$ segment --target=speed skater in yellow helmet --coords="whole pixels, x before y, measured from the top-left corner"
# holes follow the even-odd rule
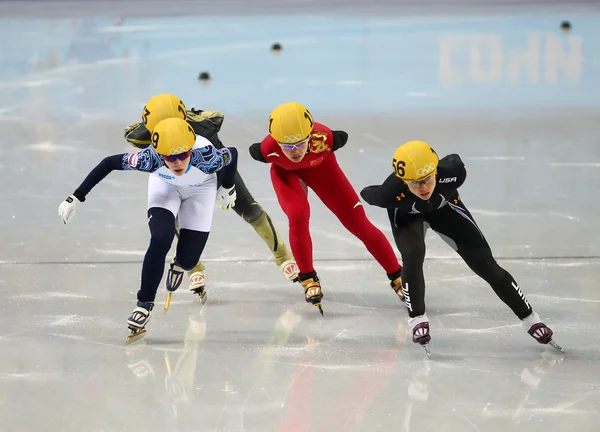
[[[409,141],[397,148],[393,157],[393,170],[395,175],[407,183],[412,182],[419,182],[437,172],[437,169],[439,161],[438,156],[434,149],[428,143],[421,141]]]
[[[151,141],[152,146],[157,153],[166,156],[172,156],[182,154],[190,151],[194,145],[196,140],[196,135],[192,127],[185,121],[179,118],[168,118],[158,123],[152,132]]]
[[[270,115],[268,123],[269,134],[280,144],[295,144],[306,140],[310,135],[313,129],[314,125],[313,117],[306,107],[296,102],[288,102],[280,105],[275,108]]]
[[[142,117],[143,123],[148,130],[152,132],[158,123],[169,118],[178,118],[183,120],[187,120],[187,110],[181,99],[171,94],[158,94],[160,95],[153,96],[146,104],[143,110]]]

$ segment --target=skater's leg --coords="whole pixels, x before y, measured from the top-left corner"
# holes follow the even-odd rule
[[[174,223],[174,215],[167,209],[154,207],[148,210],[148,222],[151,235],[150,244],[144,258],[142,269],[141,286],[138,292],[137,297],[139,301],[147,303],[154,302],[157,290],[164,272],[164,266],[167,254],[170,249],[175,234]]]
[[[425,242],[425,236],[428,225],[420,215],[410,215],[395,211],[395,209],[388,209],[388,214],[395,242],[401,254],[403,263],[402,274],[402,289],[406,306],[409,314],[408,323],[413,335],[413,342],[424,345],[430,342],[429,320],[426,314],[425,301],[425,284],[423,268],[426,249]]]
[[[498,265],[492,254],[489,244],[470,213],[460,200],[456,204],[450,203],[427,218],[431,221],[431,226],[463,259],[473,272],[486,281],[492,288],[497,295],[514,313],[521,320],[532,314],[532,308],[514,278],[504,269]]]
[[[527,299],[512,275],[499,265],[492,255],[490,246],[469,211],[461,200],[457,200],[456,203],[450,203],[430,218],[432,227],[449,245],[455,249],[472,271],[483,279],[490,285],[496,294],[513,312],[520,319],[525,330],[540,343],[545,344],[551,342],[553,331],[542,323],[538,314],[533,311]]]
[[[309,230],[310,209],[307,197],[307,190],[306,186],[296,173],[283,170],[272,164],[270,172],[273,185],[280,206],[288,218],[290,243],[291,248],[298,265],[300,273],[308,274],[314,271],[313,264],[312,245],[312,241]]]
[[[233,210],[249,224],[253,227],[256,232],[270,249],[276,264],[284,273],[289,280],[295,279],[298,273],[298,269],[292,255],[275,226],[267,212],[256,202],[254,198],[248,190],[239,173],[236,172],[235,183],[237,198]]]
[[[174,291],[179,286],[184,270],[189,270],[190,274],[190,290],[203,296],[205,285],[205,276],[203,270],[198,270],[199,260],[206,244],[212,224],[216,195],[216,177],[209,179],[201,186],[187,192],[181,206],[178,217],[180,230],[175,259],[171,266],[168,279],[168,291]]]
[[[413,318],[421,316],[425,314],[425,284],[423,268],[426,249],[425,240],[425,236],[428,225],[420,215],[409,215],[399,212],[397,212],[393,209],[388,209],[388,216],[396,245],[401,255],[403,264],[402,273],[402,289],[409,317]]]
[[[164,265],[167,254],[170,248],[175,234],[174,221],[175,215],[169,210],[158,207],[153,207],[148,210],[148,222],[151,234],[150,244],[144,258],[142,269],[141,286],[137,294],[137,303],[136,307],[127,321],[128,326],[132,331],[132,335],[128,336],[128,341],[134,336],[142,331],[150,320],[156,294],[160,282],[164,272]]]
[[[163,275],[165,260],[175,235],[175,221],[181,204],[181,200],[175,187],[161,180],[155,176],[150,176],[148,184],[148,223],[151,237],[149,246],[145,256],[142,268],[141,285],[137,295],[138,301],[146,303],[154,302],[157,290]]]
[[[306,301],[318,306],[321,311],[320,302],[323,296],[319,279],[313,265],[312,242],[309,230],[310,209],[307,197],[307,190],[306,186],[296,173],[289,172],[272,165],[271,170],[271,178],[280,206],[288,218],[290,243],[294,256],[297,261],[299,272],[298,278],[304,289]]]
[[[391,245],[383,233],[371,223],[367,217],[363,206],[356,192],[336,161],[335,156],[331,155],[318,167],[307,170],[301,174],[308,185],[319,197],[323,202],[338,218],[345,228],[361,240],[371,254],[384,269],[390,280],[399,279],[401,267]]]
[[[183,228],[182,227],[176,249],[176,264],[184,270],[188,270],[192,268],[196,265],[207,242],[209,236],[209,232],[196,231]]]

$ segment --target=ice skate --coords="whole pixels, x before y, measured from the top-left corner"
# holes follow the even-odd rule
[[[178,289],[182,282],[183,278],[184,271],[181,267],[176,264],[176,257],[174,257],[172,261],[167,275],[166,284],[167,291],[168,291],[166,300],[165,302],[164,311],[165,313],[169,310],[172,294],[172,293]]]
[[[565,352],[562,347],[555,343],[552,339],[553,331],[543,323],[539,322],[530,327],[528,332],[535,340],[541,344],[548,344],[562,353]]]
[[[190,274],[190,281],[189,288],[192,293],[199,295],[200,301],[203,304],[205,304],[207,300],[205,287],[206,285],[206,276],[205,271],[196,271]]]
[[[151,317],[152,310],[155,304],[151,302],[145,303],[138,300],[136,307],[127,321],[128,327],[131,331],[131,334],[126,338],[126,342],[129,343],[139,339],[146,333],[145,327],[149,321]]]
[[[412,318],[409,319],[409,325],[412,329],[413,335],[412,339],[414,343],[420,344],[424,349],[428,358],[431,359],[431,354],[428,345],[431,339],[429,328],[429,323],[428,318],[424,315]]]
[[[298,281],[299,270],[297,265],[295,261],[293,260],[288,260],[284,262],[279,266],[280,268],[284,274],[287,280],[294,282]]]
[[[321,306],[321,301],[323,297],[319,279],[316,275],[315,277],[300,281],[300,282],[304,289],[306,302],[311,303],[315,306],[319,308],[321,315],[323,315],[323,310]]]
[[[564,354],[563,348],[557,344],[552,340],[553,332],[551,329],[542,322],[539,316],[536,312],[532,312],[529,316],[522,320],[522,324],[528,334],[532,336],[538,343],[542,344],[546,344],[551,346]]]
[[[177,290],[181,284],[183,279],[184,271],[181,267],[176,264],[176,257],[174,257],[170,265],[170,269],[168,271],[166,283],[166,287],[169,292],[173,292]]]
[[[390,285],[395,292],[397,294],[401,301],[405,301],[404,295],[402,289],[402,279],[399,277],[390,282]]]

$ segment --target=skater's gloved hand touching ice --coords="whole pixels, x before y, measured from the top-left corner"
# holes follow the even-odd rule
[[[76,207],[76,203],[81,202],[73,195],[71,195],[60,204],[58,211],[59,216],[65,225],[74,218]]]
[[[236,194],[235,185],[227,189],[225,186],[220,186],[217,192],[217,198],[222,200],[222,210],[230,210],[235,204],[236,198]]]

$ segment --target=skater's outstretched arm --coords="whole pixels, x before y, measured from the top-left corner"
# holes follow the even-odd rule
[[[368,204],[385,208],[393,208],[399,206],[402,198],[402,194],[409,194],[407,185],[399,178],[392,173],[387,178],[382,185],[375,185],[364,188],[360,193],[361,196]]]
[[[149,147],[137,153],[126,153],[109,156],[105,158],[92,170],[73,194],[80,202],[84,202],[88,193],[101,181],[114,170],[132,170],[152,173],[164,165],[164,159]]]

